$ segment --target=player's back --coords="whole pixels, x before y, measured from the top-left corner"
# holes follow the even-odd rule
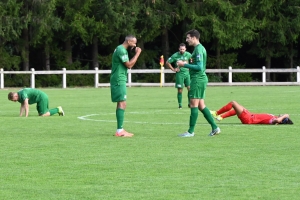
[[[28,103],[31,104],[37,103],[37,102],[41,100],[41,98],[46,97],[48,96],[43,92],[39,90],[32,88],[25,88],[23,89],[18,92],[19,98],[20,101],[18,102],[22,103],[26,98],[28,99]]]
[[[275,116],[271,114],[252,114],[252,124],[272,124],[273,120],[276,119],[276,116]]]
[[[125,62],[129,61],[128,54],[127,50],[125,49],[123,45],[119,45],[115,50],[112,56],[112,66],[110,80],[111,84],[126,83],[127,79],[127,69],[123,62]]]

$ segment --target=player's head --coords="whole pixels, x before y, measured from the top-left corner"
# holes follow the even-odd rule
[[[8,96],[8,100],[16,102],[17,100],[18,102],[18,94],[15,92],[9,92]]]
[[[179,50],[180,54],[184,54],[186,50],[186,45],[183,43],[182,42],[179,46]]]
[[[283,119],[280,124],[291,124],[292,125],[293,124],[292,120],[288,117],[287,117]]]
[[[136,47],[137,40],[135,36],[133,35],[127,35],[125,38],[125,42],[123,42],[129,46],[127,47]]]
[[[197,30],[193,29],[189,31],[186,34],[186,41],[190,46],[194,46],[199,43],[200,35],[200,34]]]

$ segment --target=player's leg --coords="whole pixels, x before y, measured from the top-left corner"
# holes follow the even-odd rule
[[[226,118],[236,115],[236,110],[240,113],[243,111],[243,107],[240,106],[237,102],[233,101],[232,101],[228,103],[217,111],[211,111],[211,113],[215,119],[217,119],[219,121],[224,120],[222,119]],[[235,105],[236,109],[234,109],[233,110],[233,105]]]
[[[191,83],[190,92],[190,114],[189,127],[188,131],[182,134],[177,135],[181,137],[193,137],[194,135],[194,131],[196,123],[198,116],[198,110],[199,98],[197,98],[197,85],[193,85],[193,83]]]
[[[237,116],[241,116],[239,115],[243,112],[244,108],[243,106],[239,104],[235,101],[230,102],[232,103],[232,108],[234,109]]]
[[[50,116],[50,113],[48,107],[49,103],[48,102],[48,98],[45,94],[45,96],[42,96],[40,101],[38,102],[37,103],[36,108],[38,112],[39,116],[44,116],[42,117]]]
[[[178,108],[181,109],[182,109],[182,93],[183,89],[181,88],[177,88],[177,94]]]
[[[180,73],[176,73],[176,78],[175,82],[176,80],[175,86],[177,89],[177,98],[179,109],[183,108],[182,107],[182,93],[184,85],[184,78]]]
[[[198,95],[200,99],[199,102],[198,109],[200,110],[207,121],[211,126],[212,127],[212,131],[210,132],[209,136],[213,136],[219,134],[221,131],[219,127],[216,124],[211,114],[209,109],[206,107],[204,99],[205,99],[205,94],[207,83],[208,82],[204,82],[202,83],[198,83],[199,90],[199,94]]]
[[[132,134],[127,132],[123,129],[124,115],[125,117],[126,101],[127,95],[126,84],[122,84],[124,85],[115,85],[111,86],[111,98],[112,102],[117,102],[116,111],[117,127],[116,136],[125,137],[131,137],[134,135]]]
[[[224,106],[218,110],[216,111],[216,115],[220,115],[231,110],[232,108],[232,101],[228,103]]]
[[[47,108],[50,115],[51,116],[58,113],[60,117],[61,116],[64,116],[65,114],[61,106],[59,106],[56,108],[49,109],[49,100],[47,95],[47,101],[46,99],[47,103]]]
[[[187,89],[188,104],[188,107],[190,107],[190,93],[189,95],[190,88],[190,78],[189,71],[184,80],[184,83]]]

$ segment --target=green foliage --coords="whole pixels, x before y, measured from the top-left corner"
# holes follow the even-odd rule
[[[143,48],[143,52],[137,62],[135,68],[159,68],[158,61],[160,54],[167,54],[177,48],[177,43],[183,41],[185,37],[183,33],[192,28],[198,29],[201,34],[201,42],[205,42],[210,55],[214,54],[215,60],[209,64],[209,68],[221,68],[227,65],[244,68],[246,61],[233,62],[225,56],[229,53],[238,54],[246,43],[251,45],[251,50],[246,53],[254,53],[258,58],[272,58],[277,57],[283,60],[288,58],[290,62],[288,66],[297,65],[297,49],[299,45],[300,23],[300,14],[299,10],[300,0],[289,1],[277,0],[246,0],[242,1],[234,0],[212,0],[208,1],[198,0],[147,0],[143,1],[129,0],[29,0],[1,0],[0,5],[0,68],[19,70],[22,63],[24,68],[35,65],[45,70],[45,56],[51,60],[51,69],[83,69],[85,64],[78,61],[96,59],[90,52],[91,43],[96,44],[94,39],[97,37],[99,44],[98,60],[100,69],[109,69],[111,65],[111,55],[114,49],[127,34],[133,34],[137,36],[139,46]],[[237,74],[234,80],[248,80],[247,75]],[[65,41],[71,41],[71,52],[66,52]],[[34,57],[37,51],[44,51],[41,57]],[[75,63],[69,66],[67,59],[75,59]],[[162,41],[162,35],[171,37],[165,41]],[[53,84],[59,83],[51,77]],[[28,30],[28,40],[21,35],[25,36]],[[151,75],[145,79],[152,79]],[[84,82],[89,82],[87,77]],[[86,47],[83,51],[82,45]],[[33,63],[29,58],[35,60]]]
[[[0,68],[3,68],[5,70],[19,70],[19,65],[21,61],[20,56],[14,55],[13,54],[13,49],[11,47],[7,46],[4,48],[0,46],[0,56],[1,54],[0,61]]]
[[[98,56],[99,64],[99,69],[111,69],[112,55],[112,53],[106,56]]]
[[[208,73],[207,75],[209,82],[222,82],[222,77],[219,75],[211,73]]]
[[[20,16],[20,11],[21,13],[23,3],[17,0],[2,0],[0,3],[0,17],[1,21],[0,26],[0,46],[1,46],[7,41],[12,41],[16,40],[20,37],[22,29],[26,27],[30,20],[31,16],[31,14],[29,14],[25,16]]]
[[[228,69],[229,65],[230,66],[234,69],[241,69],[245,68],[245,66],[238,63],[237,60],[237,54],[235,53],[225,53],[227,54],[222,54],[220,57],[220,64],[222,69]],[[233,78],[232,76],[233,82],[249,82],[253,79],[252,78],[250,73],[233,73]],[[208,74],[209,80],[209,81],[214,82],[222,82],[222,79],[228,80],[228,73],[221,74],[223,75],[212,74]],[[215,68],[217,60],[215,57],[209,57],[207,64],[207,68]]]
[[[30,74],[8,74],[3,76],[5,81],[4,83],[5,87],[19,87],[21,88],[26,87],[30,87]]]
[[[248,11],[249,15],[253,15],[255,17],[255,21],[257,32],[259,32],[258,36],[253,44],[253,47],[250,52],[262,58],[271,57],[280,57],[280,56],[292,54],[291,50],[289,49],[287,44],[292,44],[296,41],[299,36],[300,32],[300,17],[299,0],[291,1],[284,1],[280,0],[272,1],[258,1],[252,0]],[[250,12],[254,10],[256,12]]]
[[[254,38],[254,34],[253,30],[254,26],[253,21],[245,16],[245,11],[247,10],[249,3],[248,1],[242,2],[229,1],[225,0],[214,0],[210,1],[205,1],[201,3],[200,8],[201,12],[198,12],[199,10],[196,5],[189,10],[190,15],[188,16],[191,21],[189,28],[195,28],[199,30],[201,34],[201,41],[209,42],[211,41],[215,42],[211,48],[214,49],[220,48],[223,52],[232,48],[235,49],[242,47],[242,42],[246,41],[250,41]]]

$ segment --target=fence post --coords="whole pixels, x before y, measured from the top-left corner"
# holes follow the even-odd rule
[[[265,83],[266,83],[266,70],[265,72],[266,69],[264,65],[262,68],[263,69],[262,78],[262,82]]]
[[[0,85],[2,86],[0,88],[3,89],[4,89],[4,77],[3,68],[1,68],[0,70],[1,76],[0,74],[1,83]]]
[[[63,89],[67,88],[66,87],[66,68],[62,68],[63,72],[63,78],[62,82],[63,80],[62,85]]]
[[[98,68],[99,67],[95,67],[95,88],[98,88],[99,79]]]
[[[165,82],[165,70],[164,69],[166,68],[162,67],[162,77],[161,81],[162,81],[161,85],[164,86]]]
[[[128,69],[128,86],[131,87],[132,80],[132,76],[131,69]]]
[[[35,88],[35,69],[33,68],[31,68],[31,88]]]
[[[232,81],[232,68],[233,67],[229,66],[229,72],[228,77],[228,81],[231,85]]]
[[[300,67],[298,65],[297,67],[297,81],[299,84],[300,80]]]

